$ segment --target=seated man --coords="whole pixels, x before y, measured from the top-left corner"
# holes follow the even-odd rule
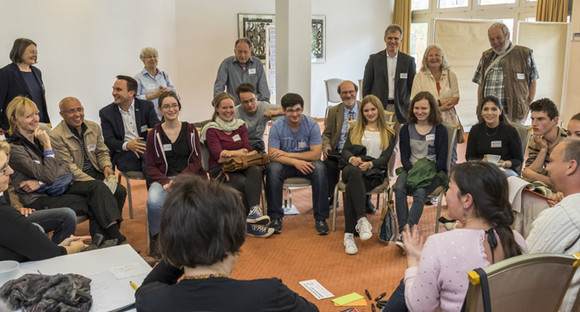
[[[259,101],[256,96],[254,86],[248,83],[243,83],[235,90],[241,104],[235,107],[235,112],[236,117],[245,121],[248,129],[249,142],[253,149],[261,153],[265,153],[265,144],[263,140],[264,132],[270,117],[283,114],[283,109],[274,104],[271,104],[265,101]]]
[[[578,139],[580,139],[580,113],[577,113],[572,117],[567,126],[567,136],[571,138]]]
[[[550,162],[546,168],[549,173],[552,185],[565,196],[560,202],[553,207],[542,211],[533,223],[530,233],[526,240],[530,253],[556,253],[568,255],[580,251],[580,208],[578,204],[580,200],[580,140],[567,139],[555,146],[550,156]],[[580,286],[580,271],[577,271],[573,279],[569,289],[563,301],[559,311],[572,311],[574,300]]]
[[[284,213],[282,208],[283,190],[284,180],[291,177],[303,177],[311,180],[312,188],[312,197],[316,231],[320,235],[328,235],[328,227],[326,220],[329,215],[328,196],[328,185],[326,169],[321,160],[322,143],[320,129],[317,122],[311,118],[303,115],[304,102],[300,94],[288,93],[282,97],[281,102],[285,115],[274,122],[270,130],[268,145],[268,153],[272,158],[272,162],[267,166],[266,181],[266,192],[268,207],[268,214],[271,219],[270,227],[274,228],[276,234],[281,233]]]
[[[124,172],[131,171],[145,171],[146,164],[144,158],[146,145],[144,144],[148,129],[152,127],[159,122],[158,118],[152,103],[148,101],[135,98],[138,86],[137,82],[132,77],[119,75],[113,87],[112,94],[114,98],[114,102],[101,109],[99,112],[105,145],[109,148],[112,162],[119,170]]]
[[[103,140],[100,126],[93,122],[84,120],[84,108],[79,100],[73,97],[66,97],[59,103],[60,113],[63,119],[54,129],[50,134],[51,142],[55,153],[57,157],[67,162],[74,175],[74,181],[108,180],[111,175],[114,180],[114,171],[110,160],[109,151]],[[114,195],[117,201],[117,206],[121,214],[126,198],[126,188],[118,183]]]
[[[521,174],[527,181],[539,181],[549,186],[554,191],[546,169],[545,169],[550,160],[549,156],[555,146],[567,137],[566,131],[558,126],[559,116],[558,110],[555,103],[549,99],[545,98],[533,102],[530,106],[533,131],[533,133],[528,145],[528,157],[525,168]]]

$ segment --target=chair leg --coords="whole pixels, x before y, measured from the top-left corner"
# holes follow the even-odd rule
[[[127,193],[129,204],[129,209],[130,219],[134,219],[133,211],[133,207],[131,191],[130,179],[123,174],[121,173],[119,173],[118,179],[118,183],[121,183],[121,177],[123,177],[124,175],[127,185]]]
[[[262,212],[265,217],[267,214],[267,202],[264,188],[262,188],[261,193],[262,211]]]
[[[336,216],[338,207],[336,204],[336,203],[338,199],[338,182],[336,186],[335,186],[333,199],[333,209],[332,224],[332,228],[331,228],[333,232],[336,231]],[[343,202],[343,206],[344,208],[344,204]]]
[[[435,226],[435,233],[438,233],[439,229],[439,219],[441,215],[442,201],[443,196],[444,192],[442,191],[438,196],[437,210]]]

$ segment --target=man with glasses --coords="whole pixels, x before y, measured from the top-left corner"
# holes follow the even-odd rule
[[[311,118],[303,115],[304,100],[299,94],[289,93],[282,97],[281,104],[285,115],[275,121],[270,130],[268,144],[268,153],[272,159],[266,170],[266,192],[268,207],[268,214],[271,220],[270,227],[274,229],[276,234],[281,233],[284,214],[282,206],[284,180],[291,177],[303,177],[311,180],[312,190],[312,199],[316,230],[319,235],[328,235],[328,226],[325,220],[329,217],[328,194],[328,183],[326,169],[321,160],[322,144],[320,129],[318,123]]]
[[[248,83],[243,83],[238,86],[236,93],[240,101],[240,105],[236,106],[235,111],[236,117],[245,121],[248,129],[249,142],[253,149],[261,153],[265,153],[265,144],[263,140],[264,132],[268,122],[272,116],[280,115],[284,113],[283,109],[277,105],[269,103],[265,101],[259,101],[256,96],[254,86]]]
[[[109,154],[109,150],[104,142],[100,126],[96,123],[84,119],[84,108],[79,100],[73,97],[66,97],[60,101],[59,106],[60,110],[60,114],[63,119],[54,129],[50,134],[50,137],[53,149],[58,158],[67,162],[74,175],[74,181],[84,181],[97,180],[116,181]],[[122,211],[126,197],[126,188],[118,183],[114,194],[119,210]]]

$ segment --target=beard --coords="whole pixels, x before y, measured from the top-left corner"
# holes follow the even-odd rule
[[[503,54],[507,49],[511,42],[510,40],[506,39],[500,50],[493,49],[494,52],[499,55]]]

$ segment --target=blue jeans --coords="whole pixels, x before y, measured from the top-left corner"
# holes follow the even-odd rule
[[[402,232],[405,225],[412,226],[418,224],[423,210],[425,201],[428,195],[437,187],[442,184],[439,178],[434,178],[430,186],[426,188],[420,188],[416,190],[411,194],[408,194],[406,184],[408,173],[403,171],[398,177],[394,186],[395,196],[395,205],[399,230],[399,234]],[[413,202],[410,211],[409,211],[407,199],[407,195],[413,195]]]
[[[168,194],[161,184],[157,182],[153,182],[148,190],[147,207],[147,211],[149,231],[149,235],[153,236],[159,233],[160,227],[160,220],[162,212],[163,205]]]
[[[311,162],[314,167],[313,173],[305,175],[293,166],[289,166],[273,160],[268,166],[266,172],[266,194],[268,206],[268,214],[272,219],[283,218],[284,212],[282,207],[283,193],[283,186],[285,178],[296,177],[301,177],[309,179],[312,185],[312,194],[313,208],[315,220],[326,220],[329,215],[328,190],[328,179],[325,165],[319,160]]]
[[[389,299],[387,305],[380,311],[389,312],[407,312],[409,311],[406,304],[404,293],[405,289],[404,280],[401,281]]]
[[[71,235],[74,235],[76,228],[76,214],[72,209],[64,207],[66,208],[58,208],[39,210],[35,211],[27,217],[28,221],[36,224],[42,227],[45,233],[53,232],[52,241],[57,244],[58,244]]]

